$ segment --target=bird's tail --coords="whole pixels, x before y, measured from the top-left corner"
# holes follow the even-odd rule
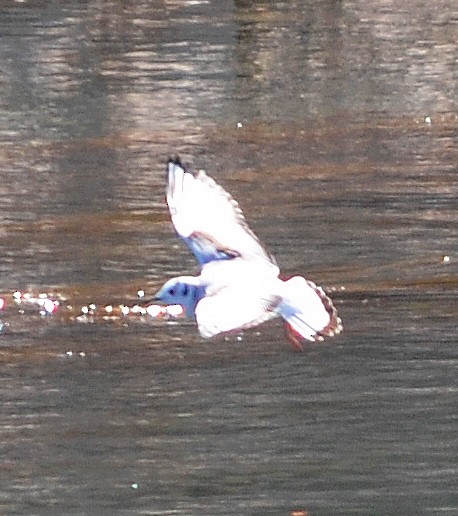
[[[332,336],[341,332],[343,325],[331,300],[320,287],[300,276],[296,276],[284,282],[284,291],[281,302],[277,310],[284,320],[286,335],[296,349],[303,349],[301,341],[305,340],[314,341],[320,341],[327,336]]]

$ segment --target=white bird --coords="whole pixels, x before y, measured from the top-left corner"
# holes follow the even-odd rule
[[[275,260],[266,250],[247,224],[238,203],[220,186],[202,170],[197,172],[184,167],[178,157],[168,160],[167,201],[174,226],[176,230],[193,252],[201,267],[201,273],[197,276],[181,276],[168,280],[154,297],[163,303],[182,305],[188,317],[195,318],[201,335],[206,338],[229,332],[237,332],[257,325],[277,316],[283,317],[287,336],[296,349],[302,350],[302,341],[321,341],[326,336],[332,336],[341,332],[342,324],[330,299],[321,288],[300,276],[296,276],[286,281],[279,278],[279,268]]]

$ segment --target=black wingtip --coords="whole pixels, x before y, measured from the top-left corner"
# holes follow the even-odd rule
[[[171,155],[168,160],[167,165],[172,164],[179,166],[183,168],[184,168],[181,161],[180,157],[177,155]]]

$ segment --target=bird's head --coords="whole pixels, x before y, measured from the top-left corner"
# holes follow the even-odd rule
[[[195,277],[182,276],[168,280],[156,294],[154,300],[169,305],[174,304],[181,305],[185,310],[188,317],[193,317],[196,304],[203,296],[203,289],[196,284]]]

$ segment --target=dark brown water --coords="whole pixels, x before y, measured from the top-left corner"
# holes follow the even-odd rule
[[[8,309],[0,314],[0,513],[7,515],[204,515],[377,514],[458,514],[458,370],[457,326],[458,304],[458,102],[458,9],[455,1],[394,3],[389,1],[191,2],[183,1],[1,2],[0,16],[0,296],[8,300]],[[216,178],[238,199],[251,225],[277,258],[285,274],[305,274],[330,290],[346,326],[343,335],[294,354],[276,321],[227,340],[202,341],[192,323],[138,317],[106,319],[97,313],[80,323],[76,318],[84,305],[134,305],[139,288],[151,293],[169,276],[197,270],[192,256],[175,236],[164,202],[164,163],[169,153],[178,153]],[[38,309],[13,304],[15,290],[33,294],[50,292],[62,299],[61,310],[53,316],[41,317]]]

